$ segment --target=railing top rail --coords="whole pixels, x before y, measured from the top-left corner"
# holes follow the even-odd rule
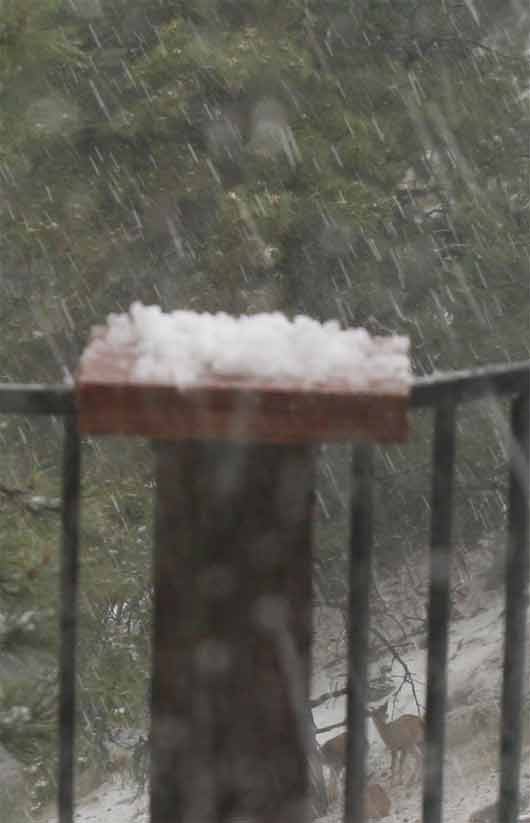
[[[435,406],[445,401],[450,401],[455,404],[474,400],[493,395],[516,395],[526,386],[530,376],[530,360],[522,362],[490,366],[474,369],[443,373],[417,378],[413,384],[411,394],[411,403],[412,407]]]
[[[530,376],[530,360],[513,363],[489,366],[473,369],[435,374],[414,379],[411,391],[411,406],[416,407],[435,406],[445,401],[450,401],[455,404],[493,395],[516,395],[526,386]],[[36,384],[0,383],[0,414],[20,414],[24,415],[37,414],[66,415],[73,414],[76,410],[75,392],[73,386],[64,384]]]
[[[67,415],[75,413],[76,409],[74,391],[72,386],[60,384],[8,384],[0,383],[0,414],[12,414],[31,415],[35,414],[54,415]]]

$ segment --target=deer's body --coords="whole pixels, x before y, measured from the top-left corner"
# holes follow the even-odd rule
[[[321,747],[322,758],[325,765],[329,767],[336,777],[338,778],[345,766],[347,738],[347,733],[344,732],[326,741]]]
[[[321,747],[322,758],[325,765],[329,767],[331,774],[330,794],[333,801],[336,797],[338,780],[345,767],[346,759],[347,733],[344,732],[328,740]],[[364,804],[364,817],[375,819],[386,817],[390,814],[390,801],[385,791],[379,784],[370,783],[366,786]]]
[[[367,820],[368,818],[377,819],[384,818],[390,815],[391,806],[389,797],[380,784],[375,783],[371,783],[366,786],[364,806],[364,816]]]
[[[391,754],[391,766],[392,784],[394,779],[396,761],[399,754],[399,770],[400,780],[402,782],[404,761],[409,753],[413,755],[419,768],[421,764],[422,747],[424,734],[424,726],[423,721],[419,716],[409,714],[403,715],[391,722],[386,722],[388,701],[380,707],[367,713],[372,719],[385,745]]]

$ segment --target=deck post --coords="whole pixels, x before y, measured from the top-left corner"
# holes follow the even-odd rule
[[[140,435],[153,441],[156,461],[156,505],[154,583],[155,600],[151,716],[151,822],[160,823],[305,823],[310,819],[308,761],[316,744],[308,719],[311,633],[311,544],[315,473],[315,443],[361,439],[383,442],[404,441],[407,435],[408,387],[400,384],[370,386],[358,392],[343,383],[315,384],[215,378],[185,386],[147,383],[135,379],[134,352],[115,344],[98,331],[91,356],[83,358],[77,386],[80,430],[92,434]]]
[[[315,457],[311,447],[192,442],[176,444],[156,443],[157,483],[154,656],[153,660],[151,814],[152,823],[175,823],[179,821],[225,821],[244,814],[253,821],[308,821],[305,722],[302,708],[308,697],[311,630],[311,515]]]

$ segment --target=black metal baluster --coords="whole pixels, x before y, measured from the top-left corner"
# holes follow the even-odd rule
[[[512,403],[509,484],[509,502],[508,539],[506,565],[506,600],[501,732],[500,771],[500,786],[498,820],[502,823],[516,823],[519,809],[519,793],[522,734],[522,712],[524,697],[527,654],[526,626],[528,599],[529,555],[529,469],[530,447],[529,441],[530,407],[529,378],[525,387]]]
[[[423,820],[427,823],[441,823],[442,815],[443,771],[447,685],[447,655],[450,600],[449,592],[450,572],[450,559],[453,505],[452,500],[456,438],[455,433],[455,407],[449,400],[437,406],[435,416],[433,456],[429,610],[428,617],[428,644],[426,718],[425,723]]]
[[[364,816],[365,753],[366,748],[365,719],[369,616],[369,600],[373,527],[372,522],[373,507],[372,494],[373,466],[373,449],[370,444],[360,443],[354,448],[353,461],[351,515],[351,542],[349,563],[348,662],[347,720],[348,728],[345,803],[344,817],[345,823],[362,823]]]
[[[80,505],[80,443],[76,415],[65,417],[65,437],[63,451],[62,530],[62,547],[60,589],[60,604],[59,717],[59,755],[58,810],[60,823],[74,823],[74,750],[75,726],[75,690],[79,557]]]

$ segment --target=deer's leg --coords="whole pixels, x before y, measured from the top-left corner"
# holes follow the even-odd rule
[[[416,744],[416,745],[414,750],[419,774],[421,775],[423,770],[423,748],[422,744]]]
[[[403,783],[403,774],[404,764],[406,757],[407,753],[406,749],[401,749],[400,753],[399,768],[399,774],[400,784]]]
[[[413,754],[415,761],[416,769],[412,772],[408,781],[407,780],[407,785],[411,784],[417,780],[421,781],[422,769],[422,757],[423,751],[420,745],[415,744],[413,748],[409,752]]]
[[[409,785],[415,782],[416,780],[421,779],[421,764],[418,758],[418,751],[415,745],[410,751],[413,755],[415,759],[415,763],[416,767],[414,771],[411,773],[408,783]]]
[[[392,751],[391,749],[391,785],[394,785],[395,763],[397,755],[397,751],[393,749]]]
[[[337,771],[334,766],[330,766],[330,780],[328,792],[328,803],[333,804],[337,800],[338,792],[338,783],[339,775]]]

